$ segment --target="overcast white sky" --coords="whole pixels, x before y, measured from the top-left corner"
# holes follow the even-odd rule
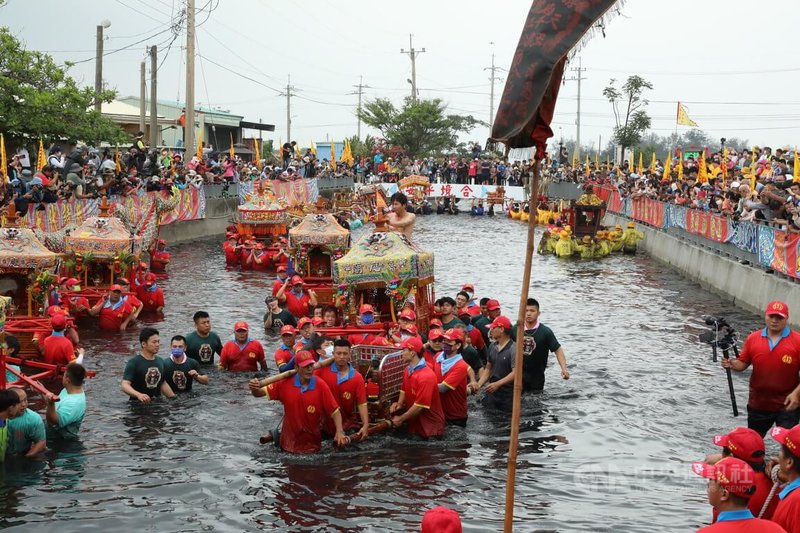
[[[531,2],[527,0],[476,1],[408,0],[400,3],[360,0],[318,1],[230,0],[197,0],[198,46],[196,101],[244,115],[247,120],[276,124],[275,138],[286,139],[286,98],[277,95],[290,76],[299,96],[292,99],[292,137],[305,147],[310,141],[337,140],[356,133],[354,86],[363,74],[366,98],[389,97],[398,102],[410,92],[410,59],[399,50],[409,48],[408,33],[414,33],[414,47],[427,49],[417,60],[417,80],[422,98],[443,97],[452,111],[489,120],[489,67],[493,50],[499,67],[508,68]],[[676,101],[684,101],[691,117],[714,138],[746,137],[752,144],[795,145],[800,137],[800,61],[793,58],[798,45],[789,23],[796,15],[796,4],[788,0],[774,0],[758,5],[738,0],[652,2],[629,0],[618,17],[609,24],[605,38],[598,34],[580,54],[585,71],[582,87],[582,144],[607,142],[614,122],[610,107],[601,95],[610,78],[622,79],[638,73],[655,85],[648,95],[654,131],[665,134],[675,130]],[[122,95],[139,95],[139,66],[148,44],[159,44],[161,58],[168,55],[159,73],[159,99],[185,99],[185,27],[168,52],[170,21],[186,3],[180,0],[121,0],[54,2],[38,0],[10,0],[0,11],[0,25],[8,26],[30,48],[49,52],[58,62],[87,60],[69,71],[81,84],[94,86],[95,26],[107,18],[111,23],[105,34],[104,82]],[[553,127],[557,138],[575,138],[577,82],[569,81],[562,88]],[[489,133],[486,127],[476,129],[470,137],[483,142]],[[220,68],[212,60],[258,81],[249,81]],[[112,54],[107,54],[143,39],[143,43]],[[502,93],[504,81],[496,85],[496,101]]]

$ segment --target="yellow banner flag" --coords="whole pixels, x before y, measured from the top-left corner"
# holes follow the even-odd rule
[[[683,125],[693,127],[698,127],[697,123],[689,117],[686,108],[678,101],[677,108],[677,118],[676,120],[678,125]]]
[[[337,169],[336,156],[336,149],[335,142],[331,142],[330,145],[330,153],[331,157],[330,162],[331,168],[335,170]]]
[[[119,174],[122,172],[121,159],[118,145],[117,144],[115,151],[115,169],[117,174]]]
[[[253,141],[254,146],[254,150],[253,161],[258,169],[258,170],[262,170],[262,166],[261,159],[262,148],[260,144],[258,139],[254,138]]]
[[[197,149],[196,155],[199,160],[202,160],[203,156],[203,135],[202,128],[199,132],[198,136],[198,140]]]
[[[301,149],[299,144],[295,144],[295,156],[298,160],[302,160],[302,156]]]
[[[705,149],[701,150],[699,165],[698,170],[698,183],[708,183],[708,174],[705,155]]]
[[[605,168],[606,166],[606,171],[607,173],[611,172],[612,167],[609,159],[607,157]]]
[[[721,164],[720,163],[721,174],[723,178],[727,178],[727,166],[728,154],[728,150],[729,149],[725,148],[723,150]]]
[[[655,151],[652,154],[652,156],[649,170],[651,174],[654,174],[657,170],[657,161]]]
[[[664,171],[663,178],[669,179],[671,181],[672,176],[671,175],[671,155],[672,154],[668,153],[665,162],[665,166]]]
[[[684,180],[683,163],[683,157],[682,150],[679,155],[679,159],[677,165],[677,169],[678,181],[682,182]]]
[[[37,161],[36,167],[40,172],[47,163],[47,161],[42,138],[40,137],[39,147]]]
[[[796,183],[800,183],[800,160],[798,160],[798,155],[796,147],[794,151],[793,168],[793,181]]]
[[[643,153],[641,150],[639,154],[637,173],[641,177],[644,173],[643,157]]]
[[[751,192],[755,192],[756,182],[756,157],[757,147],[754,146],[751,153],[750,177],[751,179]]]
[[[590,174],[590,160],[588,155],[587,153],[584,168],[584,173],[587,178]]]
[[[234,143],[232,133],[230,133],[230,143],[229,154],[231,159],[235,159],[235,154]]]
[[[3,175],[3,183],[9,183],[8,172],[8,167],[6,150],[5,146],[4,137],[2,133],[0,133],[0,171]]]
[[[310,149],[312,153],[315,157],[317,155],[317,151],[315,143],[312,140],[310,147]]]

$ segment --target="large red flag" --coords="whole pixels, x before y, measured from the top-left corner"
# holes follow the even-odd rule
[[[546,140],[554,134],[550,127],[566,60],[568,54],[600,18],[615,4],[617,0],[534,0],[517,47],[491,133],[494,140],[502,142],[512,148],[536,146],[543,151]]]

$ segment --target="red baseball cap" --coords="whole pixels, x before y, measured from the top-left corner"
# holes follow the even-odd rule
[[[429,325],[431,328],[436,327],[440,329],[444,326],[441,320],[435,318],[430,320]]]
[[[147,263],[143,262],[140,262],[139,264],[139,268],[142,269],[147,269],[148,267]]]
[[[151,285],[155,283],[157,278],[153,273],[147,275],[145,278],[145,285]]]
[[[490,299],[486,304],[487,310],[497,310],[501,308],[499,301],[495,299]]]
[[[279,265],[276,270],[278,272],[286,272],[287,270],[285,265]]]
[[[80,284],[80,280],[76,278],[72,277],[73,278],[68,278],[64,283],[67,287],[71,287],[75,285],[79,285]]]
[[[300,367],[304,367],[315,364],[315,360],[313,356],[309,351],[305,350],[301,350],[296,353],[295,358],[295,364]]]
[[[116,284],[112,285],[111,284],[110,291],[115,292],[122,292],[122,288],[120,285]]]
[[[47,308],[46,312],[46,316],[51,317],[52,317],[58,314],[67,314],[67,311],[63,308],[57,305],[52,305]]]
[[[435,329],[431,329],[428,334],[428,339],[431,340],[444,338],[445,336],[444,332],[440,329],[436,328]]]
[[[401,344],[400,348],[404,349],[408,348],[418,354],[423,350],[423,344],[420,338],[416,336],[405,339]]]
[[[788,318],[789,312],[789,308],[787,304],[778,300],[768,303],[765,313],[767,315],[778,315],[784,318]]]
[[[459,342],[463,344],[465,340],[465,336],[463,330],[459,328],[451,328],[445,332],[444,336],[445,340]]]
[[[448,508],[441,506],[430,509],[424,514],[421,526],[421,533],[462,533],[462,526],[460,518],[457,512]]]
[[[291,285],[296,285],[300,284],[302,285],[304,283],[302,278],[298,275],[294,275],[291,279]]]
[[[243,321],[239,321],[234,324],[233,330],[236,331],[242,330],[249,331],[249,326],[247,322]]]
[[[368,304],[362,304],[359,309],[359,314],[363,314],[368,313],[372,314],[374,313],[374,309],[372,305]]]
[[[499,316],[489,325],[489,329],[494,329],[492,328],[500,327],[504,329],[511,329],[511,322],[507,317],[503,316]]]
[[[60,276],[57,281],[58,285],[61,285],[65,283],[68,278],[64,276]]]
[[[294,326],[290,325],[284,325],[280,330],[280,334],[281,336],[286,335],[293,335],[297,333],[297,331]]]
[[[715,480],[718,484],[731,493],[744,498],[750,498],[755,491],[755,473],[752,467],[746,462],[740,459],[733,457],[727,457],[712,465],[702,462],[692,462],[692,471],[696,474],[705,478]]]
[[[324,323],[326,321],[320,317],[313,317],[311,320],[311,321],[314,326],[318,326]]]
[[[297,329],[299,330],[303,329],[306,325],[313,324],[312,320],[307,317],[303,317],[297,321]]]
[[[743,427],[739,427],[725,435],[716,435],[713,440],[714,444],[723,447],[727,447],[731,452],[733,456],[749,462],[763,460],[765,453],[765,445],[763,439],[759,433],[751,429]]]
[[[464,291],[470,291],[473,293],[475,292],[474,285],[470,283],[463,284],[461,290]]]
[[[406,320],[413,321],[417,320],[416,319],[416,315],[414,311],[409,309],[407,309],[398,314],[398,318],[402,318]]]
[[[52,327],[55,328],[59,327],[62,328],[66,327],[67,321],[65,314],[61,313],[57,313],[51,317],[50,322]]]
[[[800,425],[797,425],[792,428],[788,429],[776,426],[770,432],[771,437],[779,443],[785,446],[794,454],[800,454]]]
[[[416,325],[412,324],[407,324],[400,327],[400,331],[405,331],[412,334],[413,335],[417,335],[418,331]]]

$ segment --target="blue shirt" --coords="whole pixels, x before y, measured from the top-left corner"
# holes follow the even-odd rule
[[[10,455],[17,454],[21,455],[26,453],[30,449],[32,445],[46,438],[44,423],[40,415],[30,409],[26,409],[22,415],[12,418],[7,421],[8,431],[8,444],[6,453]]]
[[[80,426],[84,418],[86,407],[86,398],[83,392],[71,394],[64,388],[59,395],[59,402],[56,403],[56,411],[59,417],[59,422],[57,426],[52,426],[49,428],[59,436],[66,439],[77,439]]]
[[[720,512],[717,518],[717,522],[731,521],[752,519],[755,518],[751,511],[748,509],[743,509],[741,510]]]
[[[784,489],[778,494],[781,500],[785,499],[792,491],[800,487],[800,478],[798,478],[784,487]]]
[[[409,376],[411,376],[414,372],[415,371],[426,366],[426,360],[423,358],[421,358],[417,365],[413,367],[409,366],[407,370]]]
[[[773,350],[781,340],[789,336],[790,334],[790,328],[787,326],[785,326],[781,333],[780,337],[777,341],[773,342],[768,336],[767,329],[766,327],[762,329],[761,334],[762,337],[766,337],[768,340],[770,350]]]

